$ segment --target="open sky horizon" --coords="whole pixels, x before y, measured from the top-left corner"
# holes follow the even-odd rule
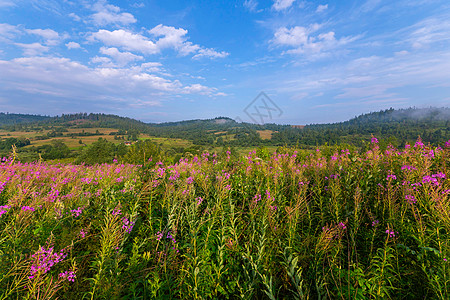
[[[450,107],[450,2],[438,0],[393,1],[381,0],[347,1],[253,0],[231,1],[136,1],[0,0],[0,112],[52,115],[82,112],[104,113],[130,117],[146,122],[165,122],[223,116],[252,123],[248,108],[257,106],[266,117],[261,122],[284,124],[330,123],[344,121],[361,114],[389,108],[426,107]],[[254,100],[262,91],[269,97],[264,106],[259,98]],[[265,112],[268,107],[277,108]]]

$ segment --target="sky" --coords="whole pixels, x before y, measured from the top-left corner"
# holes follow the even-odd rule
[[[176,0],[154,1],[130,0],[126,1],[100,0],[0,0],[0,112],[52,115],[82,112],[115,114],[150,122],[160,122],[212,118],[223,116],[246,122],[288,124],[326,123],[343,121],[361,114],[390,108],[425,107],[450,107],[450,2],[446,0],[370,0],[348,1],[252,0],[234,1]]]

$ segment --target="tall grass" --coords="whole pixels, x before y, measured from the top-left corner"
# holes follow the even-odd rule
[[[371,150],[363,154],[342,149],[327,155],[320,151],[308,152],[291,148],[282,148],[271,155],[259,157],[255,151],[236,160],[226,153],[222,156],[206,153],[199,157],[184,158],[174,165],[153,162],[140,166],[117,164],[92,166],[24,164],[5,159],[0,167],[0,295],[2,299],[44,299],[48,298],[81,299],[226,299],[408,299],[425,298],[448,299],[450,295],[448,259],[450,255],[449,239],[450,219],[449,148],[433,148],[423,145],[420,140],[404,149],[389,148],[382,152],[373,137]]]

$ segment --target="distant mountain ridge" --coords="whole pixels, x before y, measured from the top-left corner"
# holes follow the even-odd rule
[[[21,130],[25,127],[40,126],[50,127],[55,126],[62,126],[80,128],[108,128],[145,133],[152,136],[170,138],[179,138],[189,140],[199,145],[236,146],[285,145],[300,145],[309,146],[346,143],[360,146],[373,135],[399,145],[415,140],[419,136],[426,142],[438,144],[450,138],[450,108],[409,108],[396,110],[392,108],[360,115],[343,122],[324,124],[294,125],[262,124],[239,123],[229,117],[219,117],[211,119],[200,119],[160,123],[146,123],[130,118],[110,114],[90,113],[65,114],[54,117],[36,115],[0,113],[0,124],[4,129]],[[262,139],[259,131],[270,131],[270,139]]]
[[[281,126],[286,126],[275,124],[256,125],[249,123],[237,123],[234,119],[227,117],[218,117],[211,119],[197,119],[156,123],[146,123],[132,118],[119,116],[114,114],[94,113],[85,113],[63,114],[60,116],[47,116],[31,114],[10,113],[0,112],[0,126],[5,125],[40,122],[51,123],[63,123],[71,121],[74,122],[78,120],[85,120],[97,123],[105,126],[110,123],[114,124],[120,122],[130,122],[136,125],[148,125],[158,127],[182,126],[202,123],[221,124],[232,124],[236,125],[241,124],[260,126],[266,126],[270,125]],[[342,122],[318,124],[298,125],[290,125],[293,127],[301,129],[305,127],[348,125],[370,123],[402,122],[405,121],[411,122],[424,121],[445,121],[450,120],[450,108],[446,107],[439,108],[433,107],[427,108],[418,108],[394,109],[392,108],[375,112],[366,113]]]
[[[51,119],[52,117],[48,116],[34,115],[27,114],[7,113],[1,112],[0,115],[0,125],[10,125],[24,123],[29,123]]]

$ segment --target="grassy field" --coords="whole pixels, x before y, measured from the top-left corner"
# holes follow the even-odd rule
[[[24,131],[16,131],[12,132],[4,130],[0,130],[0,137],[5,138],[13,137],[16,138],[28,138],[30,141],[30,145],[25,147],[31,147],[36,146],[36,147],[52,143],[52,140],[57,140],[66,144],[71,150],[78,149],[83,146],[90,145],[100,138],[105,139],[116,144],[123,143],[122,139],[118,140],[114,139],[114,135],[110,135],[111,132],[117,132],[117,129],[107,128],[68,128],[68,132],[63,132],[64,136],[60,137],[54,137],[44,140],[36,139],[36,137],[45,135],[53,130],[32,131],[28,132]],[[145,134],[140,134],[139,139],[144,140],[148,139],[156,143],[164,148],[181,147],[186,148],[192,146],[192,142],[187,140],[171,138],[163,138],[155,137]],[[95,135],[83,136],[76,136],[72,137],[66,135],[74,134],[78,134],[81,133],[89,133]],[[100,134],[96,135],[94,134],[98,131]],[[82,144],[78,143],[81,139]]]
[[[288,148],[272,154],[253,151],[237,158],[226,152],[221,156],[205,152],[171,165],[154,161],[140,167],[118,163],[93,166],[78,166],[69,164],[21,163],[9,160],[0,164],[0,294],[3,299],[108,299],[424,299],[450,299],[450,235],[450,182],[448,178],[450,155],[450,141],[444,149],[427,147],[420,142],[402,149],[389,148],[382,152],[373,138],[372,148],[365,153],[350,152],[346,149],[325,155],[320,151],[309,152]]]
[[[191,141],[181,139],[173,138],[166,138],[154,137],[147,135],[141,134],[139,139],[144,140],[150,140],[155,143],[162,146],[164,148],[181,147],[185,148],[189,147],[193,145]]]
[[[270,140],[272,136],[273,131],[271,130],[259,130],[256,132],[258,132],[261,138],[261,139],[265,139]]]

